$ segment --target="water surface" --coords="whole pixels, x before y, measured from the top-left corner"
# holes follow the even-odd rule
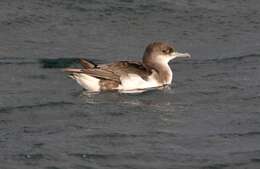
[[[100,0],[50,0],[40,0],[14,1],[1,0],[0,6],[0,168],[7,169],[21,168],[68,169],[112,169],[116,168],[129,169],[139,168],[156,169],[160,168],[169,169],[230,169],[259,168],[260,164],[260,59],[260,3],[256,0],[221,1],[205,0],[199,2],[184,0],[177,1],[159,0],[150,1],[146,0],[113,0],[105,2]],[[176,60],[170,64],[174,72],[174,84],[168,89],[147,92],[140,94],[124,94],[107,92],[98,94],[89,94],[82,90],[79,85],[65,76],[61,69],[68,66],[79,67],[78,58],[85,57],[98,63],[102,63],[123,59],[140,59],[146,45],[155,39],[174,43],[178,51],[190,52],[193,57],[189,60]]]

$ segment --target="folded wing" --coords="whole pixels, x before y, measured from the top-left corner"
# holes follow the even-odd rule
[[[147,80],[149,75],[151,74],[151,71],[147,69],[139,62],[121,61],[110,64],[105,64],[97,65],[93,63],[83,59],[80,59],[80,64],[85,68],[75,71],[77,73],[85,73],[89,75],[100,79],[109,80],[115,81],[120,83],[121,81],[120,79],[129,75],[130,74],[136,74],[138,75],[145,80]],[[72,68],[68,71],[65,70],[66,72],[73,73]]]

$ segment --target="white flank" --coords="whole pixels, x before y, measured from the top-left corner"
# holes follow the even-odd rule
[[[121,85],[117,88],[120,90],[131,90],[142,89],[155,87],[163,85],[159,83],[158,82],[153,75],[156,73],[153,73],[153,74],[149,76],[147,81],[143,79],[139,76],[135,74],[129,74],[129,75],[124,77],[120,79],[121,81]]]
[[[90,76],[86,74],[78,73],[74,73],[73,76],[74,79],[84,88],[92,92],[96,92],[100,91],[100,87],[99,82],[100,80],[94,77]]]

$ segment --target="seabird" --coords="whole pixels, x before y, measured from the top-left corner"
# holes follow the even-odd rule
[[[91,92],[108,91],[122,91],[141,90],[149,88],[161,87],[166,85],[170,85],[172,81],[172,71],[168,63],[169,61],[178,57],[191,57],[191,55],[187,53],[180,53],[175,50],[172,46],[166,43],[162,42],[153,42],[147,46],[144,53],[142,62],[130,61],[118,61],[113,63],[107,64],[96,64],[84,59],[80,59],[80,63],[84,68],[67,68],[63,70],[69,74],[71,78],[75,79],[81,86]]]

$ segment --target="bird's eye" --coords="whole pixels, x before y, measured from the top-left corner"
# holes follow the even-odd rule
[[[169,49],[165,49],[164,51],[163,49],[163,53],[168,54],[170,53],[170,50]]]
[[[171,53],[175,51],[174,50],[173,48],[169,48],[162,51],[164,52],[162,53],[169,54]]]

